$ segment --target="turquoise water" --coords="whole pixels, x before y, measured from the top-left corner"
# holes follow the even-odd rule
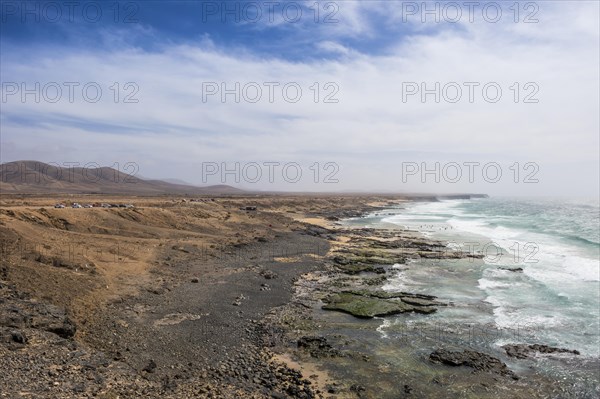
[[[583,357],[598,358],[600,345],[600,212],[598,199],[536,199],[490,198],[470,200],[454,200],[408,204],[402,209],[390,209],[353,222],[372,227],[400,226],[421,231],[428,236],[446,241],[449,247],[478,252],[485,255],[482,263],[444,262],[432,265],[424,261],[417,261],[389,283],[387,288],[427,292],[448,297],[458,305],[436,315],[447,322],[454,317],[462,323],[493,323],[499,331],[521,329],[534,333],[519,336],[519,340],[545,344],[579,350]],[[516,339],[499,334],[494,343],[497,347]],[[523,271],[509,271],[508,268],[521,268]],[[386,327],[394,325],[388,321]]]

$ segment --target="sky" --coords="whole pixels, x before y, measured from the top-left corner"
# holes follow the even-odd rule
[[[449,2],[365,1],[14,1],[0,0],[1,161],[36,160],[60,165],[109,166],[147,178],[175,178],[197,185],[226,184],[252,190],[285,191],[363,191],[447,193],[472,192],[499,195],[599,196],[600,132],[600,10],[598,1]]]

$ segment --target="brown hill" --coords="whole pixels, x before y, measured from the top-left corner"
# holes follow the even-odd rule
[[[125,173],[109,167],[91,168],[52,165],[37,161],[14,161],[0,164],[0,192],[5,194],[22,193],[42,194],[69,193],[125,194],[141,195],[180,194],[229,194],[242,193],[243,191],[227,185],[217,185],[202,187],[171,183],[159,180],[147,180],[136,177],[133,168]]]

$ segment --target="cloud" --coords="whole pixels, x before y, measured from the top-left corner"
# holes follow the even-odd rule
[[[117,40],[108,48],[35,47],[17,48],[2,59],[3,82],[25,82],[29,88],[51,82],[78,82],[73,102],[22,101],[17,93],[2,104],[2,160],[33,158],[27,154],[39,154],[47,161],[82,159],[109,165],[115,162],[137,161],[144,176],[162,175],[197,182],[202,161],[259,161],[338,162],[345,178],[337,186],[262,186],[266,189],[380,189],[441,190],[440,185],[403,185],[397,178],[402,161],[502,161],[507,165],[532,161],[555,171],[561,162],[575,174],[584,162],[587,166],[598,162],[598,36],[597,3],[544,6],[538,24],[463,22],[460,27],[439,24],[388,39],[385,53],[373,53],[341,43],[335,37],[351,38],[361,34],[378,35],[374,20],[381,25],[403,18],[393,7],[385,12],[361,2],[345,2],[340,25],[330,30],[323,29],[313,44],[320,50],[344,57],[289,60],[274,53],[267,57],[253,53],[252,48],[222,46],[208,37],[201,43],[160,42],[150,51]],[[449,185],[442,190],[493,191],[507,193],[561,193],[570,180],[561,173],[546,173],[543,184],[531,186]],[[438,83],[449,90],[458,85],[462,91],[462,99],[454,104],[442,98],[438,104],[431,93],[421,102],[421,93],[402,99],[407,84],[431,90]],[[102,99],[96,103],[84,102],[82,87],[92,81],[102,88]],[[481,88],[490,82],[502,88],[502,99],[496,103],[486,102]],[[474,103],[469,102],[467,82],[476,82]],[[290,102],[298,87],[303,91],[298,102]],[[528,94],[540,103],[522,103]],[[140,102],[124,103],[127,94]],[[41,55],[36,59],[28,57],[32,49]],[[261,100],[251,103],[259,88]],[[587,193],[590,187],[571,187]],[[219,91],[208,95],[207,89]]]
[[[344,55],[348,55],[349,54],[351,50],[344,46],[338,43],[330,41],[324,41],[317,44],[317,48],[325,52],[335,53]]]

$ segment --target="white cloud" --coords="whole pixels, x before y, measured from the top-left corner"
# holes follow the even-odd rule
[[[98,82],[103,90],[103,100],[93,105],[78,99],[73,103],[20,102],[15,95],[3,104],[2,135],[2,160],[38,157],[46,161],[68,160],[94,161],[107,164],[129,161],[139,162],[143,176],[160,174],[200,182],[194,171],[202,161],[270,161],[339,162],[345,177],[336,187],[310,187],[316,189],[387,188],[398,179],[398,167],[403,160],[435,159],[437,153],[441,161],[500,160],[507,163],[535,161],[555,171],[561,163],[577,170],[579,163],[597,164],[599,143],[598,108],[598,3],[557,4],[544,8],[539,24],[514,24],[464,23],[461,29],[454,28],[399,38],[385,55],[370,55],[350,50],[333,39],[339,32],[329,34],[315,44],[322,50],[345,55],[343,61],[330,59],[295,62],[228,52],[211,44],[173,46],[156,53],[125,47],[110,53],[95,50],[48,55],[27,67],[7,56],[2,60],[3,82]],[[494,105],[485,101],[478,86],[474,104],[466,101],[467,88],[463,86],[463,100],[455,104],[444,101],[421,103],[416,95],[404,104],[401,90],[406,82],[425,82],[429,86],[451,82],[497,82],[503,90],[503,99]],[[224,104],[216,94],[203,103],[202,88],[207,82],[224,83],[231,89],[238,81],[241,87],[255,81],[263,90],[262,100],[254,104],[228,95]],[[373,17],[360,2],[344,2],[346,24],[335,27],[354,34],[369,34],[373,28],[368,21]],[[109,86],[120,81],[122,100],[124,83],[133,82],[139,86],[139,104],[114,104]],[[528,192],[562,192],[569,182],[567,168],[560,174],[545,174],[546,182],[527,188]],[[522,87],[529,81],[539,86],[538,104],[513,103],[513,83],[520,82],[520,98],[532,91]],[[466,185],[459,190],[522,193],[523,186]],[[301,100],[294,104],[284,101],[281,88],[292,81],[304,90]],[[41,118],[42,126],[20,125],[10,121],[16,116]],[[89,122],[89,126],[59,123],[56,115]],[[267,102],[268,90],[264,82],[278,82],[273,103]],[[104,127],[94,127],[94,122],[133,128],[135,132]],[[324,97],[337,89],[338,103],[323,103]],[[440,186],[415,186],[408,189],[436,191]],[[315,82],[319,83],[319,103],[314,103]],[[459,186],[452,184],[442,190],[458,192]],[[587,171],[592,186],[597,174]],[[399,19],[390,8],[390,19]],[[291,189],[285,185],[265,188]],[[571,187],[587,192],[586,187]],[[394,188],[407,188],[397,183]]]

